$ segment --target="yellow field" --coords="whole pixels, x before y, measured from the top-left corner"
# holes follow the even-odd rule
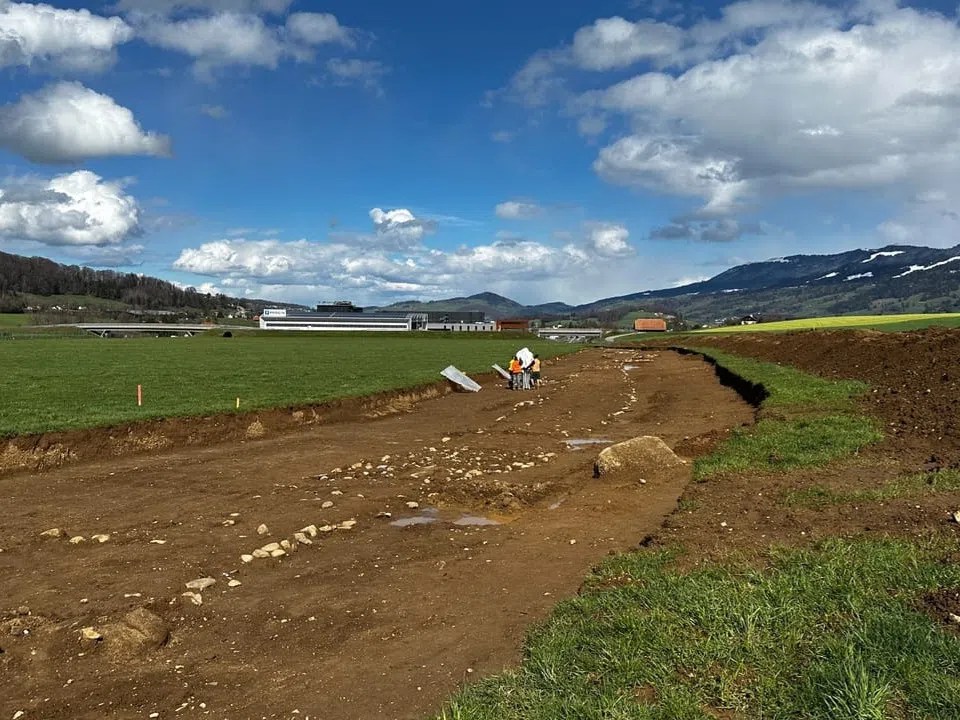
[[[960,326],[960,313],[936,313],[932,314],[906,314],[839,316],[812,318],[737,326],[720,327],[697,331],[701,333],[762,332],[820,329],[870,328],[881,329],[916,329],[932,325]]]

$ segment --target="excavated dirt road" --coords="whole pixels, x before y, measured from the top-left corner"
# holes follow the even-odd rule
[[[703,452],[731,428],[752,421],[753,413],[700,359],[667,352],[591,350],[546,365],[546,385],[534,392],[510,392],[488,378],[478,394],[455,393],[423,400],[402,414],[315,425],[264,438],[82,461],[44,472],[19,472],[0,476],[0,718],[168,718],[412,718],[428,716],[463,683],[498,671],[517,660],[524,632],[560,599],[574,594],[587,571],[610,552],[632,548],[659,529],[689,481],[689,467],[593,479],[592,466],[599,445],[569,445],[567,441],[658,435],[683,458]],[[242,562],[241,556],[311,525],[321,528],[311,543],[285,555]],[[187,581],[206,577],[217,583],[200,591],[201,605],[184,596]],[[40,535],[57,527],[60,538]]]

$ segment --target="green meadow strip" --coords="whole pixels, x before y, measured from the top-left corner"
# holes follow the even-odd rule
[[[690,347],[691,351],[704,355],[736,375],[755,384],[763,385],[769,395],[763,402],[763,409],[787,409],[823,413],[856,410],[855,399],[869,389],[866,383],[853,380],[831,380],[815,376],[790,367],[743,357],[706,347]]]
[[[696,461],[694,467],[694,479],[701,482],[715,474],[753,470],[768,471],[825,465],[832,460],[857,453],[861,448],[883,438],[874,423],[866,417],[849,415],[833,415],[792,420],[762,420],[748,429],[739,429],[713,453]]]
[[[953,469],[947,469],[936,472],[916,473],[898,478],[877,488],[851,491],[836,490],[818,485],[788,492],[784,496],[784,504],[792,506],[799,506],[816,508],[834,505],[880,502],[903,497],[916,497],[960,490],[960,471]]]
[[[753,470],[770,471],[824,465],[835,459],[854,454],[867,445],[880,440],[882,436],[874,421],[857,412],[856,398],[868,390],[866,383],[847,380],[829,380],[808,374],[793,368],[741,357],[709,348],[691,348],[693,352],[702,354],[723,369],[754,386],[762,386],[765,396],[761,403],[761,414],[770,414],[751,427],[738,429],[710,455],[697,459],[694,464],[694,480],[702,482],[718,474]]]
[[[818,317],[744,325],[738,325],[710,328],[694,331],[697,334],[717,334],[771,332],[785,332],[803,330],[832,330],[855,329],[897,330],[925,328],[934,325],[953,327],[960,326],[960,313],[917,313],[911,314],[835,316]]]
[[[0,436],[114,425],[125,422],[179,416],[201,416],[235,411],[238,397],[241,411],[314,404],[405,388],[412,388],[442,381],[439,371],[451,364],[468,373],[492,373],[491,364],[505,365],[511,356],[525,345],[546,359],[578,350],[581,346],[539,340],[529,335],[509,336],[498,333],[481,333],[307,334],[236,335],[231,338],[217,336],[110,339],[91,338],[83,339],[55,338],[0,341]],[[143,406],[136,405],[137,384],[143,388]],[[550,379],[550,361],[544,366],[544,377]]]
[[[801,718],[813,720],[882,720],[886,718],[960,718],[960,641],[917,607],[926,593],[960,585],[960,566],[942,561],[947,550],[901,542],[830,540],[808,550],[774,551],[767,569],[715,565],[687,572],[671,571],[671,553],[638,552],[613,557],[596,570],[579,596],[560,604],[550,619],[529,636],[521,668],[467,687],[441,713],[443,720],[590,720],[594,719],[707,720],[714,718]]]

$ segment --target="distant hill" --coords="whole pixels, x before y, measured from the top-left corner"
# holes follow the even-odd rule
[[[277,304],[262,300],[240,299],[220,294],[202,293],[193,288],[182,288],[169,282],[145,275],[61,264],[42,257],[27,257],[0,252],[0,312],[23,312],[35,307],[39,311],[75,311],[80,306],[93,306],[85,309],[106,316],[132,312],[141,315],[173,313],[191,315],[206,315],[234,312],[241,306],[249,313],[257,313],[263,306]]]
[[[681,315],[687,322],[709,324],[749,314],[779,318],[808,317],[827,315],[960,311],[960,245],[946,249],[901,245],[890,245],[874,250],[854,250],[828,255],[794,255],[733,267],[705,281],[672,288],[642,291],[574,306],[559,302],[527,306],[492,292],[432,301],[396,303],[380,309],[395,311],[483,311],[490,319],[537,318],[545,320],[570,319],[578,323],[592,319],[611,325],[631,314],[663,313]],[[103,311],[148,313],[172,311],[195,315],[225,314],[241,306],[250,314],[258,313],[264,306],[301,307],[289,304],[205,294],[148,276],[58,264],[46,259],[0,253],[0,312],[20,312],[39,297],[73,296],[102,299]]]
[[[795,317],[865,313],[942,312],[960,311],[960,246],[944,249],[898,245],[890,245],[874,250],[856,250],[828,255],[795,255],[734,267],[708,280],[675,288],[647,291],[595,301],[577,308],[577,314],[591,314],[617,307],[649,304],[681,313],[689,320],[710,322],[737,315],[753,314]]]
[[[411,301],[395,303],[379,309],[394,311],[442,312],[465,311],[483,311],[489,319],[532,318],[544,316],[566,315],[572,312],[574,308],[567,304],[558,302],[533,306],[525,306],[515,301],[492,292],[484,292],[475,295],[432,301]]]
[[[960,246],[942,249],[903,245],[890,245],[874,250],[855,250],[829,255],[795,255],[736,266],[705,281],[672,288],[645,291],[601,299],[574,307],[561,302],[541,305],[525,306],[502,296],[490,293],[423,303],[405,303],[394,305],[389,309],[430,310],[484,310],[491,318],[522,317],[551,319],[568,318],[582,320],[595,317],[608,324],[634,312],[681,314],[688,322],[713,323],[728,318],[750,314],[780,317],[804,317],[841,314],[960,311]]]

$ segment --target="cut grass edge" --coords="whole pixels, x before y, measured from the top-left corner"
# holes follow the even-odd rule
[[[878,441],[883,437],[875,421],[858,412],[856,399],[867,392],[869,385],[858,381],[824,379],[793,368],[702,347],[680,347],[677,351],[699,355],[714,366],[721,381],[737,390],[747,401],[769,415],[750,427],[737,429],[713,453],[695,460],[693,471],[694,481],[702,482],[725,473],[739,473],[749,471],[777,471],[805,467],[817,467],[858,452],[865,446]]]

